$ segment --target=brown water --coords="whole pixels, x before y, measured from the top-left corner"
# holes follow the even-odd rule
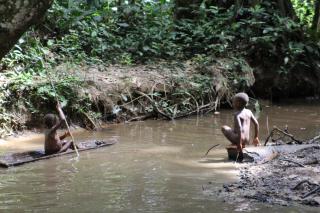
[[[77,140],[118,137],[119,143],[111,147],[81,153],[79,159],[68,156],[32,163],[19,167],[8,169],[0,169],[0,212],[175,212],[179,213],[210,212],[228,212],[241,211],[282,213],[305,212],[319,212],[319,209],[304,207],[286,207],[252,203],[248,202],[240,205],[224,203],[222,199],[217,197],[216,193],[213,189],[220,189],[223,183],[237,180],[237,164],[227,161],[226,152],[222,147],[227,144],[220,131],[221,124],[232,124],[232,111],[222,111],[220,115],[210,115],[198,118],[194,117],[173,122],[159,121],[136,122],[129,124],[112,125],[100,132],[80,132],[75,135]],[[261,139],[266,137],[266,117],[268,116],[270,129],[274,124],[280,127],[288,125],[290,132],[301,138],[305,138],[316,135],[320,132],[320,109],[318,105],[311,106],[295,105],[265,108],[259,119],[261,127]],[[42,147],[42,139],[35,138],[28,141],[14,141],[0,144],[0,152],[29,150]],[[201,158],[209,147],[214,144],[222,144],[223,146],[212,151],[207,158]]]

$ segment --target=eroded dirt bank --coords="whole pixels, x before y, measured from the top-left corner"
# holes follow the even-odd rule
[[[196,61],[172,62],[159,62],[155,64],[129,66],[111,65],[107,66],[97,65],[78,65],[62,64],[49,71],[40,75],[0,74],[0,136],[5,137],[13,134],[12,130],[21,130],[39,127],[43,117],[46,113],[55,112],[56,94],[65,106],[64,110],[70,121],[83,127],[94,128],[99,127],[99,122],[121,122],[157,118],[172,119],[181,118],[192,114],[212,112],[216,110],[220,103],[228,101],[236,91],[252,86],[254,82],[253,70],[246,64],[241,66],[231,59],[219,59],[209,65],[205,65]],[[55,89],[50,85],[54,85]]]
[[[307,205],[319,207],[320,205],[320,147],[319,143],[314,143],[312,146],[303,148],[293,153],[282,153],[278,155],[274,159],[265,161],[258,163],[254,163],[244,164],[240,169],[240,180],[237,182],[228,184],[224,184],[223,189],[219,190],[218,195],[227,202],[234,203],[240,203],[248,199],[270,204],[289,205]]]

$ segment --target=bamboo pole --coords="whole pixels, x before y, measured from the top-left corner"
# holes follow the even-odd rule
[[[70,127],[68,123],[64,114],[63,110],[61,108],[61,111],[64,116],[64,120],[67,127],[67,129],[71,137],[73,145],[74,145],[74,148],[76,152],[78,158],[80,156],[78,150],[78,149],[75,142],[73,135],[70,130]],[[57,103],[61,104],[59,103],[61,102],[59,102],[55,88],[51,78],[49,78],[52,88],[54,91],[55,96]]]

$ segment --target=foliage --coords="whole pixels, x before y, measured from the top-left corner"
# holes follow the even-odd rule
[[[198,19],[190,19],[174,20],[174,1],[133,1],[124,1],[100,0],[94,1],[76,0],[56,0],[48,15],[44,24],[27,33],[4,60],[5,66],[9,69],[20,69],[37,72],[65,61],[76,63],[118,63],[127,65],[154,60],[158,58],[178,60],[188,59],[200,54],[211,55],[215,57],[228,57],[246,55],[247,48],[253,52],[253,48],[263,49],[267,54],[279,55],[279,50],[285,58],[287,53],[291,53],[290,47],[295,46],[295,42],[300,43],[309,36],[302,31],[301,25],[288,18],[282,17],[277,13],[273,3],[265,2],[249,8],[241,7],[236,14],[233,7],[227,10],[214,6],[201,5]],[[294,0],[293,2],[302,24],[310,24],[313,13],[312,6],[314,1],[300,1]],[[286,42],[281,44],[281,40]]]
[[[232,8],[227,9],[203,3],[194,19],[185,19],[177,20],[174,15],[174,0],[149,0],[125,1],[103,0],[56,0],[43,23],[35,27],[24,35],[15,46],[13,50],[2,60],[2,70],[7,71],[7,76],[10,80],[10,84],[3,88],[0,97],[1,114],[3,119],[10,120],[10,116],[5,118],[5,108],[19,108],[21,104],[27,106],[28,110],[33,113],[41,112],[49,106],[53,107],[55,95],[47,79],[47,70],[52,70],[61,63],[80,64],[96,64],[115,63],[129,65],[152,62],[162,59],[169,60],[193,60],[204,68],[216,62],[216,58],[227,58],[232,60],[225,69],[229,77],[238,89],[244,90],[248,84],[247,79],[240,78],[238,73],[259,66],[264,66],[277,75],[287,76],[294,72],[298,66],[308,67],[320,60],[320,52],[319,47],[305,30],[306,26],[310,26],[313,13],[314,0],[310,1],[293,0],[293,5],[300,19],[299,23],[278,14],[274,1],[263,1],[253,7]],[[79,96],[76,89],[85,85],[80,80],[60,73],[54,81],[59,95],[71,113],[86,112],[91,110],[91,103],[86,96]],[[202,102],[212,93],[209,73],[194,77],[192,94],[188,91],[175,91],[175,95],[190,102]],[[162,103],[173,107],[169,99]],[[181,109],[170,108],[171,113]]]
[[[58,98],[61,104],[66,110],[75,114],[81,110],[88,111],[89,103],[87,95],[82,96],[78,94],[79,89],[84,84],[82,80],[72,75],[65,73],[57,73],[53,76],[52,74],[45,74],[33,75],[25,72],[21,73],[11,72],[6,75],[11,79],[5,89],[10,97],[6,104],[12,107],[18,107],[22,103],[27,104],[29,110],[33,113],[43,113],[47,111],[53,111],[55,108],[55,104]]]
[[[314,10],[315,0],[307,0],[309,1],[301,0],[291,0],[292,3],[296,13],[301,23],[306,26],[311,27],[312,21],[314,14]]]

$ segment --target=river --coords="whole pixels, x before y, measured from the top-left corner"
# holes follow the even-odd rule
[[[228,144],[221,133],[220,128],[223,124],[232,124],[232,110],[224,110],[218,115],[211,114],[201,117],[191,117],[186,119],[169,122],[165,121],[150,121],[111,125],[98,132],[79,131],[75,135],[76,140],[118,138],[119,143],[110,147],[80,153],[80,157],[66,156],[37,162],[10,169],[0,169],[0,212],[144,212],[174,212],[178,213],[213,212],[217,213],[224,212],[244,211],[270,213],[318,212],[318,209],[298,206],[291,207],[275,206],[250,202],[239,204],[230,204],[223,202],[223,198],[217,197],[217,190],[222,189],[223,183],[237,180],[237,169],[239,165],[228,161],[224,146]],[[288,124],[290,132],[301,139],[310,138],[320,133],[320,105],[288,104],[280,106],[265,107],[259,118],[261,129],[261,140],[265,139],[267,134],[267,119],[271,130],[273,124],[281,128]],[[43,140],[40,136],[26,140],[14,139],[0,144],[0,153],[42,148]],[[219,148],[213,150],[206,158],[202,157],[212,144],[222,144]]]

